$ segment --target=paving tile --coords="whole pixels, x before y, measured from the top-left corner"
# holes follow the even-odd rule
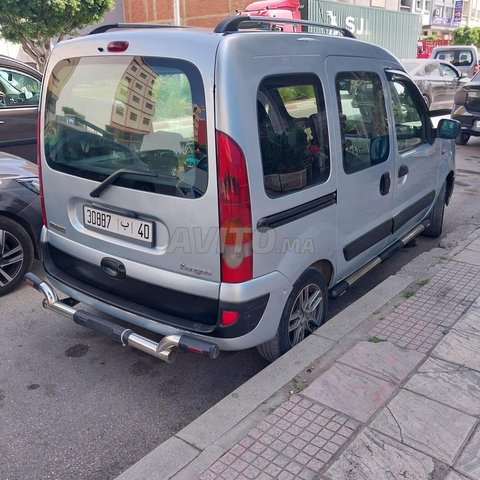
[[[457,322],[453,328],[454,331],[459,331],[480,336],[480,305],[478,306],[472,306],[464,316]]]
[[[425,453],[445,462],[451,465],[462,446],[470,434],[476,422],[475,418],[450,407],[405,390],[401,390],[397,396],[382,410],[372,423],[371,427]]]
[[[446,480],[470,480],[470,479],[462,475],[457,472],[451,470],[445,479]]]
[[[407,382],[404,388],[413,391],[429,398],[456,408],[471,415],[480,415],[480,372],[475,371],[455,364],[434,358],[429,358],[418,370],[416,374]]]
[[[474,335],[457,330],[455,330],[448,333],[432,352],[432,356],[461,365],[462,365],[475,370],[480,371],[480,356],[478,353],[480,350],[480,336]]]
[[[423,359],[424,355],[414,351],[405,349],[398,346],[391,342],[382,342],[378,343],[368,342],[359,342],[341,357],[337,361],[342,363],[379,377],[387,381],[398,384],[402,382],[410,373]]]
[[[357,480],[390,480],[394,479],[411,480],[429,480],[433,478],[443,478],[442,473],[447,471],[447,466],[428,456],[385,436],[367,429],[350,444],[345,451],[334,463],[323,476],[323,480],[344,480],[348,479]]]
[[[352,368],[346,365],[336,363],[306,388],[302,394],[322,404],[344,413],[357,420],[365,422],[386,402],[396,388],[394,384]]]
[[[202,475],[201,480],[216,478],[238,480],[245,478],[258,480],[272,478],[276,480],[294,478],[313,479],[321,468],[347,443],[359,425],[359,423],[309,399],[300,395],[295,395],[277,409],[212,465]],[[315,426],[315,434],[308,430],[311,426]]]
[[[368,334],[372,337],[377,337],[384,340],[388,340],[402,347],[417,351],[421,353],[426,353],[442,339],[445,327],[423,319],[421,315],[417,318],[411,317],[405,317],[394,312],[376,325]],[[415,327],[419,333],[413,336],[409,335],[409,331]],[[457,320],[460,316],[460,313],[452,322]]]
[[[455,464],[455,469],[475,479],[480,479],[480,427],[478,427],[476,432],[468,441],[462,453]]]

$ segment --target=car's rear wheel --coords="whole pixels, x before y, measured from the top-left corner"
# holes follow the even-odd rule
[[[0,216],[0,296],[5,295],[15,288],[22,279],[27,270],[31,268],[34,256],[34,250],[32,242],[28,233],[18,222],[6,217]]]
[[[455,138],[455,143],[458,145],[466,145],[468,142],[470,138],[470,135],[467,134],[462,132]]]
[[[440,192],[436,200],[429,217],[430,223],[429,227],[427,227],[423,233],[424,236],[433,237],[437,237],[441,235],[443,228],[443,224],[445,205],[446,187],[446,183],[444,183]]]
[[[268,361],[273,361],[285,353],[313,332],[325,322],[327,309],[327,300],[328,296],[326,282],[321,272],[314,268],[308,268],[299,278],[294,285],[283,311],[278,329],[274,338],[267,342],[257,347],[260,354]]]

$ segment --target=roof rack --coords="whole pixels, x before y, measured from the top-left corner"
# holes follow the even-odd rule
[[[287,19],[275,17],[265,17],[240,15],[238,16],[232,16],[223,20],[215,27],[214,32],[217,33],[228,33],[238,31],[241,24],[246,23],[254,25],[263,24],[290,24],[307,26],[318,27],[336,31],[340,33],[345,37],[352,38],[356,38],[352,32],[345,28],[332,25],[309,21],[296,19]]]
[[[89,33],[89,35],[103,33],[109,30],[114,29],[121,29],[142,28],[146,29],[163,28],[186,28],[182,26],[173,25],[169,24],[158,24],[136,23],[116,23],[114,24],[110,24],[102,25],[96,28]]]

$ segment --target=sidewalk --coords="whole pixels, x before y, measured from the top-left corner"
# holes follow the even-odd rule
[[[328,322],[298,346],[262,371],[121,475],[117,480],[201,480],[228,479],[289,480],[297,479],[342,480],[480,480],[480,232],[476,232],[469,240],[452,251],[449,258],[444,257],[447,251],[438,248],[413,260],[425,276],[419,279],[410,266],[388,279]]]

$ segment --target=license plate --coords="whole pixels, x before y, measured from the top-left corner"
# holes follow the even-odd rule
[[[98,209],[90,206],[84,205],[83,211],[84,217],[84,226],[91,230],[100,231],[116,237],[126,239],[137,244],[148,246],[153,246],[154,234],[154,226],[153,222],[127,216],[121,215],[104,210]]]

